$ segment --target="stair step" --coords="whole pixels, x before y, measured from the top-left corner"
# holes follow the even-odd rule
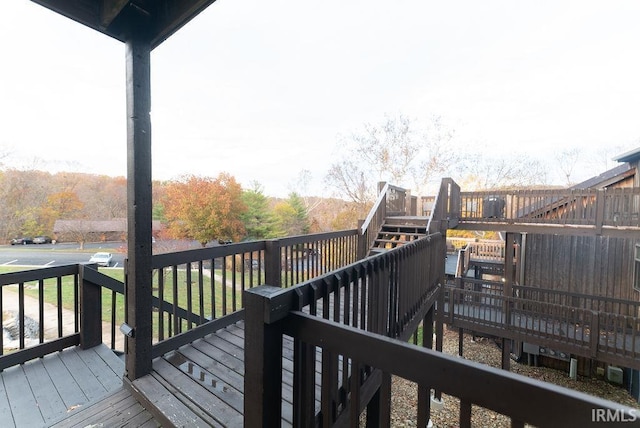
[[[385,224],[404,225],[413,225],[417,226],[426,227],[429,219],[428,217],[422,217],[400,216],[391,216],[385,218]]]
[[[400,244],[404,244],[411,241],[403,240],[384,239],[375,239],[374,243],[389,243]]]
[[[382,231],[377,235],[380,236],[398,236],[398,237],[402,236],[421,237],[426,236],[426,234],[422,233],[418,233],[400,232]]]
[[[399,232],[403,232],[422,233],[426,234],[426,227],[406,226],[386,225],[382,225],[381,230],[382,231]]]

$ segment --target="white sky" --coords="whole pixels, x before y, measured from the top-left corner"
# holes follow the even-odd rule
[[[559,150],[582,146],[586,152],[618,145],[630,149],[640,145],[640,1],[465,0],[453,1],[417,0],[219,0],[152,53],[152,121],[154,178],[170,179],[186,173],[213,176],[226,170],[245,185],[256,179],[270,196],[286,196],[302,169],[310,170],[313,179],[307,193],[326,194],[321,182],[336,152],[337,136],[360,130],[364,123],[381,123],[386,114],[401,114],[422,120],[437,114],[454,129],[460,140],[473,146],[485,144],[491,152],[505,151],[551,157]],[[124,45],[26,0],[0,1],[2,60],[0,64],[0,146],[11,152],[10,165],[126,176]],[[586,177],[603,171],[587,171]]]

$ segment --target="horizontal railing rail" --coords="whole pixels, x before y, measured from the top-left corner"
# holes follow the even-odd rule
[[[459,427],[471,427],[472,405],[477,405],[510,417],[513,426],[522,426],[526,423],[536,426],[584,427],[603,420],[602,413],[619,421],[638,421],[638,410],[559,386],[554,385],[513,373],[383,337],[345,325],[322,319],[300,312],[294,312],[282,321],[284,333],[312,346],[320,348],[323,354],[328,353],[343,355],[347,358],[360,364],[378,368],[388,374],[397,375],[415,383],[419,389],[435,389],[460,399]],[[424,394],[422,400],[417,400],[414,415],[408,418],[418,420],[417,426],[427,426],[429,411],[429,394]],[[380,424],[387,427],[390,422],[386,419]],[[393,403],[391,395],[388,402]]]
[[[245,422],[249,427],[279,420],[279,416],[263,416],[262,411],[281,413],[281,371],[270,364],[282,364],[282,335],[271,336],[270,330],[279,328],[279,320],[295,310],[300,310],[313,316],[381,335],[408,340],[425,316],[428,309],[434,306],[444,273],[445,239],[439,234],[433,234],[380,254],[369,257],[338,270],[318,277],[288,289],[282,289],[266,286],[246,291],[245,334],[245,380],[245,404]],[[320,397],[315,397],[315,348],[297,340],[294,345],[294,380],[295,385],[293,409],[294,419],[305,425],[314,424],[315,411],[309,414],[309,409],[315,409],[316,398],[321,401],[319,417],[326,423],[334,423],[344,417],[346,409],[353,405],[360,407],[361,403],[369,401],[382,379],[379,374],[342,355],[329,352],[322,352]],[[265,385],[265,375],[276,384]],[[254,407],[258,403],[265,403],[265,399],[269,405]],[[360,396],[353,401],[354,394]]]
[[[509,339],[531,342],[543,346],[549,346],[561,351],[615,364],[621,364],[625,367],[640,368],[640,317],[623,315],[586,308],[520,298],[503,296],[498,284],[495,285],[496,289],[487,291],[479,289],[485,281],[465,281],[466,286],[460,287],[446,286],[443,316],[449,325]]]
[[[606,189],[566,189],[495,191],[487,192],[460,192],[461,221],[470,221],[519,223],[539,223],[565,225],[593,226],[597,228],[612,226],[640,227],[640,188],[610,188]]]
[[[80,328],[94,323],[94,315],[99,321],[100,309],[99,288],[83,279],[83,274],[89,266],[77,265],[60,266],[14,272],[0,275],[0,313],[2,313],[2,327],[3,333],[0,337],[0,370],[74,346],[90,347],[100,343],[100,335],[96,343],[94,334],[97,329]],[[103,328],[100,323],[97,328]]]
[[[267,283],[282,287],[289,287],[357,261],[358,245],[358,230],[349,230],[289,237],[271,240],[249,242],[156,255],[152,259],[154,300],[163,302],[161,306],[154,305],[157,310],[153,318],[154,327],[153,354],[158,355],[167,350],[174,349],[215,328],[217,329],[241,319],[244,305],[243,291]]]
[[[354,262],[357,258],[358,230],[343,231],[284,238],[277,240],[251,242],[156,255],[152,257],[153,279],[152,305],[154,309],[152,342],[156,344],[155,353],[177,345],[179,341],[158,345],[170,337],[180,336],[179,340],[193,339],[195,332],[189,336],[182,334],[204,324],[211,324],[208,329],[234,322],[242,318],[242,291],[264,283],[268,277],[281,286],[290,286]],[[2,324],[5,333],[0,338],[0,370],[72,346],[105,343],[116,352],[125,352],[124,338],[118,327],[125,322],[125,283],[86,265],[73,265],[24,270],[0,275],[0,311],[4,314]],[[84,295],[91,301],[81,304]],[[222,317],[224,321],[211,323]],[[93,309],[83,311],[83,307]]]
[[[513,289],[516,296],[524,299],[537,301],[539,302],[592,310],[594,311],[617,315],[623,315],[636,317],[640,317],[640,302],[614,298],[603,296],[590,295],[559,290],[546,289],[537,287],[514,285]]]

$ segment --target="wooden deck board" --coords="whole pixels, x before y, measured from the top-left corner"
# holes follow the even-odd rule
[[[71,348],[65,352],[60,354],[61,360],[67,368],[68,372],[74,379],[77,384],[86,396],[89,401],[95,400],[105,395],[108,391],[104,386],[95,376],[92,371],[92,369],[98,369],[98,367],[94,367],[90,368],[80,357],[77,353],[75,348]]]
[[[92,400],[100,399],[114,390],[122,389],[123,362],[105,346],[101,345],[87,350],[72,347],[48,356],[6,369],[0,375],[0,427],[34,427],[47,426],[80,410]]]
[[[134,399],[130,391],[121,386],[120,388],[103,399],[88,406],[68,417],[63,418],[51,426],[57,428],[63,428],[95,426],[104,426],[137,427],[143,424],[150,422],[152,426],[159,426],[150,413],[144,409],[138,401]]]
[[[135,380],[130,384],[137,399],[141,400],[143,405],[151,411],[157,418],[162,425],[165,420],[168,425],[187,426],[221,426],[202,414],[197,414],[188,406],[177,398],[176,389],[152,375],[148,375]]]
[[[153,396],[144,398],[158,408],[152,411],[162,412],[168,419],[174,411],[172,399],[159,399],[155,396],[168,393],[172,394],[173,398],[204,420],[215,420],[215,425],[234,427],[243,425],[244,397],[244,322],[240,321],[194,342],[162,356],[154,360],[152,377],[154,382],[161,384],[161,393],[151,388],[140,387],[137,380],[132,383],[144,394],[149,394]],[[293,340],[284,337],[283,346],[282,426],[291,426],[293,419],[293,360]],[[320,410],[320,373],[316,371],[316,410]],[[321,352],[317,351],[316,370],[320,369]],[[184,418],[192,418],[184,408]]]
[[[43,365],[36,360],[24,364],[23,367],[24,372],[34,394],[34,398],[42,415],[46,422],[54,419],[56,415],[64,413],[67,409],[64,402],[51,378]]]
[[[71,409],[88,401],[87,397],[84,393],[77,385],[73,377],[69,375],[66,367],[60,358],[59,353],[48,355],[41,360],[48,373],[60,394],[61,397],[67,409]]]
[[[185,359],[183,364],[190,365],[186,369],[191,376],[184,376],[185,371],[162,358],[160,358],[154,362],[154,371],[179,391],[186,398],[195,404],[208,415],[224,426],[242,426],[243,398],[241,392],[225,383],[213,374]]]
[[[5,370],[2,374],[13,420],[14,426],[33,427],[44,426],[44,419],[41,413],[29,383],[27,380],[22,366],[15,366]]]

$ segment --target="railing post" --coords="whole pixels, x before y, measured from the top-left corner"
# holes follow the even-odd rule
[[[419,384],[418,387],[418,398],[417,421],[417,426],[422,427],[427,427],[430,419],[431,407],[431,389],[430,385]],[[434,309],[432,306],[425,315],[423,322],[423,335],[422,346],[432,350],[433,347],[433,340],[434,328],[433,324],[434,320]]]
[[[596,235],[601,235],[604,222],[605,210],[605,191],[602,189],[598,189],[596,195],[596,214],[595,223]]]
[[[357,260],[361,260],[365,258],[368,253],[369,248],[368,247],[369,243],[367,238],[368,232],[363,234],[362,227],[364,223],[364,220],[359,220],[357,228],[358,232],[357,239]]]
[[[80,289],[80,348],[87,349],[96,346],[102,343],[102,327],[101,312],[102,308],[101,295],[101,287],[95,284],[89,282],[84,279],[84,270],[90,267],[83,265],[78,265],[78,270]],[[95,269],[97,265],[91,265]]]
[[[504,260],[505,264],[504,268],[505,280],[503,291],[503,308],[504,324],[505,330],[509,330],[511,327],[511,307],[513,295],[514,265],[515,235],[512,233],[507,233],[505,239],[505,255]],[[502,368],[509,371],[510,365],[510,354],[511,340],[504,338],[502,340]]]
[[[281,287],[282,283],[281,272],[282,272],[281,249],[281,245],[279,240],[266,240],[265,257],[265,283],[275,287]]]
[[[243,297],[245,304],[245,343],[244,426],[251,427],[272,427],[281,426],[282,386],[282,331],[279,322],[271,323],[271,297],[282,290],[278,287],[266,286],[260,286],[245,291]]]
[[[598,352],[599,340],[600,334],[599,317],[599,313],[595,311],[591,311],[590,337],[590,355],[593,359],[597,358]]]

